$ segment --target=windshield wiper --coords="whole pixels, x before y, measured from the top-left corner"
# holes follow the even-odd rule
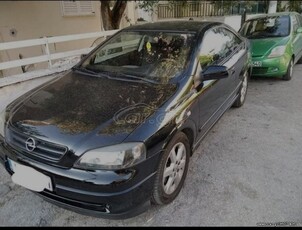
[[[77,66],[72,68],[74,70],[76,70],[82,72],[91,74],[95,75],[99,74],[97,72],[90,70],[86,68],[80,66]]]
[[[74,67],[71,69],[79,71],[83,73],[87,73],[86,74],[98,77],[105,77],[109,79],[112,79],[107,73],[103,72],[96,72],[92,70],[82,67]]]
[[[130,74],[120,73],[114,72],[115,75],[121,79],[126,78],[130,79],[134,79],[135,81],[139,80],[140,81],[146,82],[154,84],[158,84],[160,83],[154,80],[150,79],[148,79],[143,77],[137,76]],[[123,78],[120,78],[121,77]]]
[[[125,78],[132,79],[134,79],[131,81],[137,81],[135,82],[139,81],[137,80],[150,83],[155,84],[159,84],[158,82],[153,80],[133,75],[122,73],[106,71],[96,72],[92,70],[82,67],[74,67],[71,69],[76,70],[85,73],[89,75],[100,77],[105,77],[109,79],[121,80],[125,80]]]

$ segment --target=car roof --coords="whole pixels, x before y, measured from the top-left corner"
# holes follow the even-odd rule
[[[276,12],[278,13],[263,14],[252,17],[246,21],[257,19],[259,18],[263,18],[273,16],[288,16],[295,15],[299,15],[299,13],[295,12]]]
[[[158,31],[183,32],[195,32],[197,33],[208,27],[216,25],[219,25],[223,23],[221,23],[206,21],[192,21],[187,20],[187,21],[183,20],[180,20],[176,21],[165,21],[150,23],[146,23],[144,24],[131,26],[124,29],[122,30],[131,31],[140,31],[149,30]]]

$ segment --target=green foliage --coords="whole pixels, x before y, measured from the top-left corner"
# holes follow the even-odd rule
[[[139,1],[138,6],[145,11],[150,12],[154,12],[154,10],[155,6],[160,2],[157,0],[155,1]]]
[[[215,9],[219,9],[219,10],[223,11],[224,14],[229,14],[232,10],[232,8],[237,8],[245,9],[249,12],[252,11],[253,7],[260,3],[266,2],[268,1],[261,1],[263,0],[255,1],[250,1],[232,0],[227,0],[221,1],[223,0],[219,0],[215,1],[211,1],[211,3],[214,5]]]
[[[302,7],[301,9],[302,3],[302,1],[290,0],[289,2],[288,0],[287,8],[285,8],[289,11],[294,11],[300,13],[302,12]]]
[[[154,12],[156,8],[156,6],[161,2],[158,0],[154,0],[156,1],[139,1],[138,6],[145,11],[150,12]],[[172,10],[174,5],[180,5],[180,4],[184,7],[186,7],[188,2],[187,0],[171,0],[169,1],[168,2],[171,10]]]
[[[302,1],[292,0],[285,2],[285,4],[282,4],[284,1],[279,0],[278,3],[277,8],[277,12],[293,11],[295,12],[302,13]]]
[[[223,10],[227,10],[231,8],[233,6],[235,6],[239,4],[240,2],[239,0],[235,1],[237,0],[231,1],[217,1],[214,0],[210,2],[217,8],[223,8]]]

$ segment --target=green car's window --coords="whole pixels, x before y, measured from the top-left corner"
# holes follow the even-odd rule
[[[290,17],[288,16],[268,16],[270,17],[259,18],[253,19],[246,22],[245,22],[240,31],[241,34],[246,37],[251,39],[277,37],[284,37],[289,35],[290,31]]]

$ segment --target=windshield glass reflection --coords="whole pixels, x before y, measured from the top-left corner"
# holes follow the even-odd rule
[[[195,35],[191,33],[180,33],[143,31],[135,32],[125,31],[116,35],[92,54],[82,65],[81,67],[96,73],[106,72],[107,73],[116,73],[111,75],[123,78],[128,78],[132,76],[140,77],[144,79],[150,79],[155,80],[161,83],[165,83],[182,73],[186,67]]]

